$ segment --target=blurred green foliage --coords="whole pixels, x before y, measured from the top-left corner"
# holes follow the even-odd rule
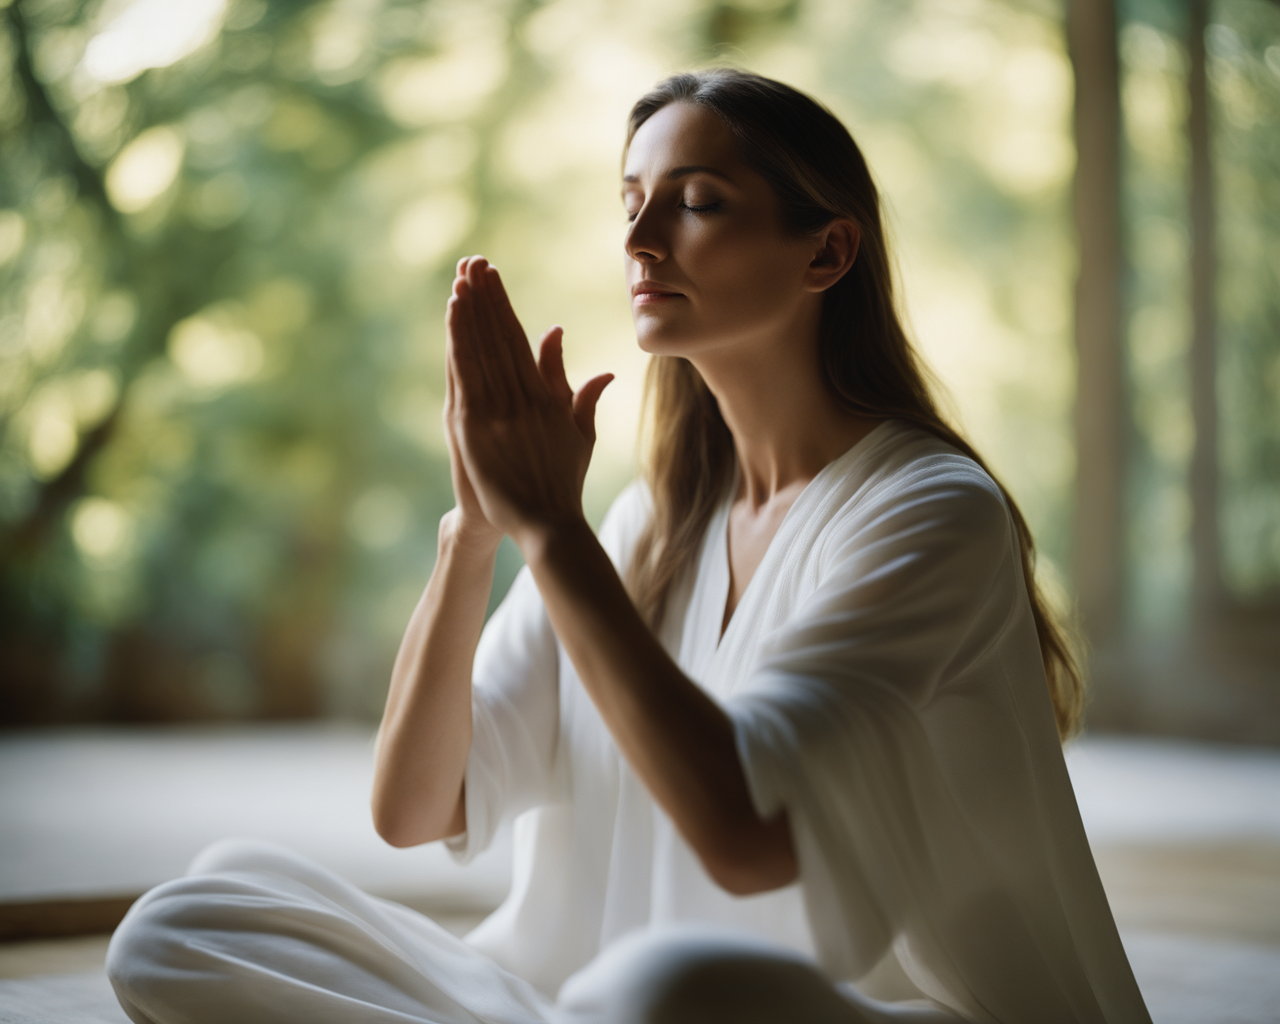
[[[1217,103],[1214,143],[1220,169],[1218,182],[1220,277],[1218,301],[1221,354],[1219,392],[1222,409],[1223,534],[1225,579],[1231,592],[1244,602],[1273,601],[1280,592],[1280,4],[1245,0],[1220,0],[1213,8],[1215,20],[1207,36],[1211,87]]]
[[[1128,498],[1132,627],[1149,634],[1176,630],[1188,613],[1191,579],[1189,473],[1194,440],[1188,357],[1191,337],[1188,186],[1186,5],[1175,0],[1127,0],[1120,4],[1126,222],[1129,263],[1129,381],[1133,427]],[[1267,0],[1221,0],[1211,5],[1211,24],[1206,38],[1217,217],[1221,532],[1224,582],[1229,595],[1240,604],[1273,601],[1280,588],[1280,6]]]
[[[0,0],[0,717],[10,721],[376,714],[398,637],[432,565],[437,519],[452,503],[440,427],[442,312],[454,259],[481,250],[501,266],[530,334],[563,323],[571,378],[613,369],[586,499],[595,519],[632,473],[643,360],[634,345],[620,272],[623,219],[616,183],[625,114],[638,94],[669,72],[723,58],[794,83],[826,100],[855,132],[883,186],[900,249],[907,303],[921,345],[950,389],[957,416],[1020,499],[1039,536],[1049,576],[1066,560],[1071,472],[1070,76],[1057,3],[1047,0],[937,4],[922,0],[658,0],[639,6],[608,0]],[[1276,74],[1264,30],[1247,38],[1253,75]],[[513,576],[519,557],[504,548],[494,599]],[[1269,472],[1266,453],[1247,456],[1241,481]],[[1238,331],[1275,356],[1250,319]]]

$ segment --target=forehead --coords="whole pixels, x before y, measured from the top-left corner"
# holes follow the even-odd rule
[[[728,174],[743,164],[739,148],[731,132],[719,116],[709,109],[687,102],[676,102],[666,106],[653,115],[638,129],[629,146],[624,167],[624,176],[641,178],[659,175],[672,168],[688,166],[706,166]]]

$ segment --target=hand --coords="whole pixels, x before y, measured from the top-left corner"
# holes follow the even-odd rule
[[[450,463],[451,478],[456,508],[450,513],[448,527],[453,536],[464,543],[473,543],[481,549],[496,548],[502,537],[502,531],[493,526],[485,517],[461,456],[456,425],[459,419],[457,404],[458,386],[455,379],[452,358],[446,357],[446,393],[443,411],[443,422]],[[448,346],[453,348],[452,325],[447,317]],[[464,272],[468,259],[459,260],[457,272],[460,278]]]
[[[455,489],[462,514],[474,523],[476,511],[492,529],[510,534],[522,547],[533,531],[582,519],[581,492],[595,439],[594,412],[601,393],[613,377],[607,374],[590,379],[576,394],[568,385],[563,366],[562,329],[553,326],[542,338],[536,363],[526,336],[509,303],[497,271],[480,256],[461,261],[447,312],[447,430],[453,455]]]

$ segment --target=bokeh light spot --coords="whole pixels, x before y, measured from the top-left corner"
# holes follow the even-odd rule
[[[74,457],[78,444],[74,407],[66,396],[61,394],[52,394],[37,399],[31,412],[28,436],[28,454],[32,468],[39,477],[48,479],[60,472]]]
[[[100,82],[118,83],[128,81],[147,69],[169,66],[193,52],[215,37],[221,25],[227,0],[137,0],[117,15],[86,46],[83,65],[88,74]]]
[[[199,387],[213,389],[252,379],[262,367],[264,359],[263,345],[255,333],[237,325],[219,310],[213,309],[204,314],[188,318],[175,325],[169,337],[168,348],[170,357],[190,383]]]
[[[388,112],[401,123],[411,126],[425,125],[433,122],[461,120],[472,115],[505,78],[509,66],[506,51],[495,38],[481,36],[442,56],[422,59],[406,58],[392,62],[379,78],[380,94]]]
[[[123,506],[116,502],[100,497],[88,497],[77,503],[71,517],[71,530],[74,541],[84,556],[95,562],[116,563],[125,559],[131,551],[135,531],[133,518]]]
[[[129,143],[114,160],[106,175],[106,185],[109,197],[116,208],[126,213],[136,213],[146,209],[172,185],[181,167],[184,150],[183,139],[172,127],[158,126],[143,132]]]
[[[0,210],[0,265],[6,264],[15,258],[21,251],[25,239],[26,231],[25,219],[16,210]]]

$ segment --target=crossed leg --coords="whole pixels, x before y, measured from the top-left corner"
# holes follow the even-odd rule
[[[957,1018],[936,1008],[877,1003],[833,985],[809,959],[761,940],[720,929],[688,925],[654,927],[619,939],[564,984],[556,1003],[421,914],[366,894],[324,868],[284,848],[259,841],[227,840],[210,847],[195,860],[188,875],[153,889],[132,908],[112,938],[107,957],[107,973],[124,1010],[135,1024],[456,1024],[956,1024]]]
[[[259,841],[227,840],[208,848],[193,862],[188,875],[153,889],[133,906],[113,937],[107,955],[107,973],[124,1010],[136,1024],[283,1024],[405,1024],[542,1024],[552,1011],[550,1000],[421,914],[366,894],[320,866],[284,848]]]
[[[867,999],[848,987],[837,987],[806,957],[763,940],[721,929],[692,925],[669,925],[638,931],[615,942],[561,988],[557,1008],[562,1024],[957,1024],[960,1018],[928,1004],[887,1004]]]

